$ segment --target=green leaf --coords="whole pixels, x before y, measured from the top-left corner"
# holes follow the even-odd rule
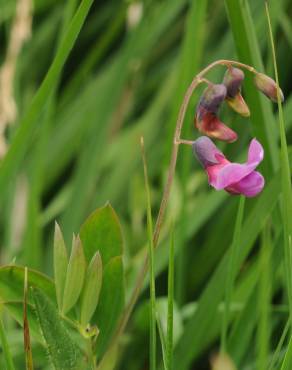
[[[71,338],[60,317],[54,305],[46,295],[40,289],[33,288],[32,292],[37,315],[43,336],[47,345],[49,356],[56,370],[76,370],[85,369],[85,361],[81,351],[79,348]]]
[[[102,262],[101,257],[99,252],[96,252],[91,261],[87,269],[85,281],[85,284],[82,295],[81,308],[81,316],[80,321],[82,326],[86,326],[89,322],[94,313],[98,303],[101,288],[102,284]]]
[[[20,266],[8,265],[0,267],[0,296],[1,302],[5,304],[6,302],[11,301],[20,301],[22,306],[23,299],[24,273],[24,268]],[[48,295],[51,299],[55,300],[55,294],[54,283],[50,278],[43,274],[32,269],[28,269],[28,286],[38,287],[39,288]],[[32,303],[29,297],[28,302]],[[22,312],[22,307],[21,308],[21,314]]]
[[[103,207],[96,210],[89,216],[82,226],[80,232],[80,237],[84,247],[84,251],[87,261],[89,262],[95,253],[99,250],[104,266],[108,263],[111,258],[121,255],[123,242],[120,224],[117,216],[111,205],[109,203]]]
[[[114,370],[118,359],[119,350],[118,352],[118,345],[116,345],[108,351],[103,358],[97,369],[98,370]]]
[[[23,298],[24,276],[24,268],[19,266],[7,265],[0,268],[0,301],[14,319],[22,326],[23,324]],[[55,301],[55,294],[54,283],[49,277],[34,270],[28,268],[28,286],[36,287],[40,289],[54,301]],[[30,292],[28,292],[27,316],[30,327],[35,339],[39,341],[42,339],[39,333],[36,316],[32,306],[33,301]]]
[[[100,297],[99,304],[95,313],[92,321],[97,324],[100,331],[100,333],[97,339],[96,348],[96,353],[99,359],[103,355],[111,338],[119,317],[124,307],[124,281],[122,259],[120,256],[114,258],[105,266],[103,274],[103,282]]]
[[[65,314],[74,306],[78,299],[80,295],[82,289],[86,267],[86,261],[84,255],[82,243],[79,236],[73,239],[73,242],[71,254],[67,270],[66,279],[64,290],[63,303],[62,308],[62,312]]]
[[[62,306],[62,301],[64,290],[65,285],[68,260],[67,250],[65,244],[61,230],[58,224],[55,223],[54,246],[54,273],[56,290],[56,294],[59,310]]]
[[[3,352],[5,360],[5,365],[7,370],[15,370],[11,353],[7,339],[2,321],[2,319],[0,319],[0,340],[2,347],[1,349]]]

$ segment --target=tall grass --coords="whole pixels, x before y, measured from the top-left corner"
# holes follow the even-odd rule
[[[289,0],[270,1],[271,19],[268,27],[264,3],[255,1],[177,0],[143,2],[141,17],[131,1],[120,4],[112,0],[104,2],[90,0],[61,2],[56,0],[35,0],[32,36],[20,54],[15,77],[14,92],[19,114],[14,126],[9,127],[6,134],[10,150],[0,164],[0,231],[1,263],[19,262],[52,275],[52,241],[55,218],[60,224],[67,242],[92,210],[110,200],[120,219],[124,238],[124,264],[126,272],[126,300],[130,297],[146,255],[153,256],[151,219],[156,217],[164,185],[176,117],[186,87],[197,72],[215,60],[223,58],[237,59],[273,76],[273,65],[276,78],[285,94],[285,103],[277,108],[255,89],[251,76],[247,71],[243,91],[251,112],[251,119],[240,118],[224,106],[220,114],[221,119],[239,133],[240,140],[230,145],[219,145],[229,159],[241,161],[251,137],[255,137],[264,145],[265,157],[261,170],[266,178],[265,190],[257,198],[245,200],[243,219],[239,238],[235,239],[234,226],[238,211],[238,198],[209,188],[205,174],[187,146],[180,151],[171,195],[155,256],[155,265],[152,258],[150,278],[145,280],[141,295],[118,347],[106,357],[117,361],[116,369],[136,370],[149,367],[149,350],[148,291],[151,286],[151,367],[160,369],[164,366],[160,340],[156,335],[156,312],[160,302],[168,303],[168,310],[160,318],[158,328],[164,335],[165,364],[168,369],[192,370],[208,368],[211,354],[219,350],[222,330],[224,349],[239,369],[264,368],[268,362],[268,369],[290,369],[291,341],[287,331],[290,276],[291,222],[291,152],[292,98],[290,93],[292,32],[289,23],[292,6]],[[1,343],[0,368],[24,369],[22,331],[4,309],[0,329]],[[16,1],[0,2],[0,66],[3,59]],[[36,327],[31,327],[34,368],[47,369],[48,361]],[[200,134],[193,128],[194,108],[201,92],[199,87],[188,109],[182,135],[184,139],[194,139]],[[144,136],[148,175],[145,191],[139,143],[140,136]],[[8,281],[0,281],[0,304],[13,306],[16,292],[12,293],[10,302],[2,302]],[[225,68],[219,67],[207,76],[216,82],[221,81]],[[269,29],[273,31],[276,48],[272,47]],[[146,209],[144,201],[150,187],[151,195]],[[224,306],[225,310],[225,324],[221,323]]]

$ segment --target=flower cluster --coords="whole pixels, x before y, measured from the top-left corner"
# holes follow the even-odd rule
[[[215,145],[209,138],[225,141],[230,143],[236,141],[238,137],[236,133],[219,119],[218,114],[221,106],[224,101],[236,112],[244,117],[248,117],[250,114],[249,108],[241,94],[241,86],[244,79],[244,74],[242,70],[228,65],[222,84],[214,84],[209,82],[200,99],[196,110],[195,121],[195,125],[200,132],[208,136],[203,136],[197,139],[193,144],[193,152],[204,168],[208,176],[209,184],[217,190],[223,189],[232,194],[242,194],[248,197],[253,197],[262,191],[264,184],[264,177],[258,172],[254,170],[264,158],[264,150],[260,143],[254,138],[251,142],[249,148],[247,162],[243,164],[235,163],[231,163]],[[254,80],[255,86],[269,98],[273,101],[277,101],[277,86],[274,80],[264,74],[260,73],[254,71],[255,75]],[[279,88],[279,97],[283,101],[284,97],[282,92]]]

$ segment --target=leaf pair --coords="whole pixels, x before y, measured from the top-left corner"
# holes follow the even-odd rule
[[[56,222],[55,228],[54,249],[54,270],[56,289],[56,293],[59,310],[64,314],[68,313],[74,306],[80,297],[81,301],[80,318],[81,327],[86,327],[93,315],[97,306],[102,282],[102,262],[100,254],[98,251],[94,254],[88,266],[85,259],[82,242],[79,236],[73,238],[72,248],[69,262],[65,243],[60,228]]]

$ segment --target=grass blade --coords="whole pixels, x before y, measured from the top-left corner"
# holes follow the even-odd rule
[[[265,148],[265,161],[263,164],[264,175],[269,177],[275,171],[277,163],[277,151],[276,142],[274,133],[275,129],[275,124],[271,108],[271,103],[256,90],[251,76],[247,74],[245,80],[245,91],[246,99],[251,111],[251,119],[253,126],[253,134],[258,138]],[[243,62],[253,66],[263,72],[263,65],[261,57],[259,45],[257,41],[256,33],[249,6],[247,1],[241,1],[225,0],[225,5],[227,10],[232,31],[239,59]]]
[[[279,114],[280,139],[281,143],[281,149],[280,153],[281,163],[281,179],[282,201],[282,214],[284,230],[284,246],[287,286],[290,316],[290,324],[292,319],[292,272],[290,242],[292,231],[292,200],[291,177],[288,152],[283,112],[279,90],[277,88],[277,98]],[[272,29],[269,12],[268,4],[266,1],[266,12],[272,52],[274,69],[277,86],[279,87],[279,81],[275,48],[273,38]]]
[[[12,141],[8,152],[1,164],[0,171],[0,186],[2,190],[5,185],[9,184],[9,180],[23,158],[29,144],[31,135],[37,123],[37,119],[41,113],[54,87],[58,80],[65,62],[74,44],[81,29],[92,4],[94,0],[83,0],[70,24],[62,42],[61,43],[55,58],[42,84],[34,97],[30,107],[24,116],[15,136]]]
[[[149,249],[150,271],[150,370],[156,370],[156,310],[155,287],[155,282],[154,259],[153,229],[152,219],[150,191],[148,178],[146,158],[145,154],[144,145],[144,141],[141,137],[141,146],[143,163],[144,173],[145,187],[147,203],[147,226]]]
[[[171,239],[169,253],[168,277],[168,302],[167,323],[167,327],[166,348],[166,370],[173,370],[173,315],[174,293],[174,234],[172,230]]]
[[[239,200],[239,204],[238,211],[236,219],[234,232],[233,239],[231,246],[230,257],[229,256],[228,268],[226,277],[225,294],[225,301],[223,317],[221,339],[221,353],[226,353],[227,351],[226,345],[227,339],[228,327],[229,321],[230,307],[232,296],[234,283],[236,275],[238,260],[239,251],[240,245],[241,233],[244,213],[245,197],[241,195]]]
[[[258,292],[258,300],[257,304],[258,308],[258,314],[259,320],[258,319],[257,337],[257,351],[258,357],[257,361],[259,370],[266,370],[268,363],[269,346],[270,338],[270,324],[271,320],[270,313],[271,284],[270,277],[270,263],[271,257],[270,252],[272,251],[271,230],[269,222],[266,223],[268,224],[264,227],[261,244],[259,268],[260,272]]]
[[[281,370],[290,370],[292,365],[292,337],[291,335],[289,342],[287,350],[281,367]]]
[[[289,331],[290,325],[289,320],[288,320],[281,335],[280,339],[277,346],[272,358],[271,362],[268,368],[268,370],[272,370],[275,369],[279,356],[280,352],[282,349],[284,342]]]
[[[164,334],[162,325],[161,320],[159,314],[157,314],[157,326],[160,339],[162,349],[162,353],[164,369],[167,370],[167,358],[166,339]]]

